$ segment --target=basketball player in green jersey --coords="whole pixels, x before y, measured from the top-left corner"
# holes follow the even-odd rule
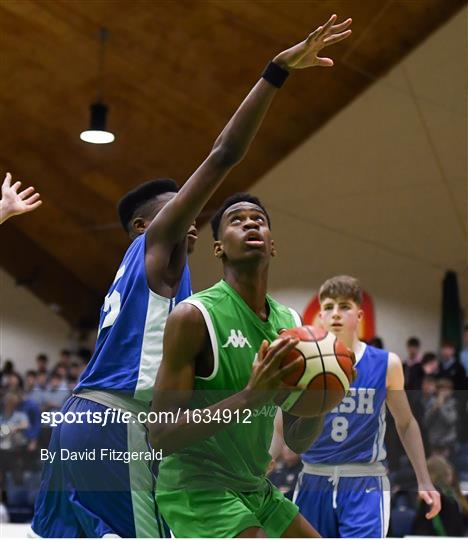
[[[298,512],[298,508],[265,478],[265,471],[271,459],[269,452],[276,408],[272,398],[281,386],[283,377],[298,367],[300,359],[285,367],[280,367],[281,362],[297,343],[296,339],[282,338],[270,347],[268,343],[274,341],[282,328],[299,326],[301,322],[297,313],[273,300],[267,293],[268,270],[271,257],[275,255],[268,214],[258,199],[247,194],[237,194],[226,201],[213,219],[214,255],[223,262],[224,278],[213,287],[194,295],[177,306],[169,317],[165,328],[163,358],[155,385],[153,411],[159,413],[160,424],[149,424],[153,447],[163,451],[156,492],[156,499],[161,512],[176,537],[319,537],[318,533]],[[285,441],[295,452],[302,452],[317,436],[320,419],[298,418],[283,412]],[[171,422],[161,420],[162,412],[175,414]]]

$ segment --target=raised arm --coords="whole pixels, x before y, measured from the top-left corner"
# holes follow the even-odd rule
[[[440,494],[436,490],[433,485],[427,468],[423,442],[418,424],[411,411],[404,388],[404,376],[401,361],[397,355],[389,353],[387,377],[387,404],[395,422],[396,429],[403,446],[412,465],[417,479],[419,496],[432,508],[426,515],[426,519],[431,519],[437,515],[441,508]]]
[[[163,359],[155,383],[152,406],[152,410],[158,413],[159,422],[149,425],[150,436],[153,447],[167,455],[215,434],[230,424],[224,422],[194,423],[191,412],[187,417],[186,411],[194,388],[196,364],[207,349],[208,335],[203,317],[197,308],[189,304],[183,303],[177,306],[169,317],[165,327]],[[253,364],[252,375],[245,389],[236,393],[225,399],[206,408],[211,418],[219,410],[223,419],[222,411],[228,410],[232,412],[255,408],[267,402],[284,377],[298,367],[300,359],[280,369],[281,362],[298,342],[289,338],[280,338],[272,347],[268,347],[268,342],[264,341]],[[165,424],[161,419],[161,412],[176,412],[179,411],[177,423],[171,417]],[[232,414],[233,423],[236,417]]]
[[[243,159],[262,122],[278,88],[262,77],[255,85],[241,104],[216,140],[208,156],[182,187],[179,193],[156,216],[148,229],[147,250],[153,243],[162,242],[170,246],[176,245],[183,240],[189,228],[229,171]],[[333,61],[328,58],[320,58],[316,55],[322,48],[342,40],[352,34],[348,28],[351,23],[351,18],[335,26],[336,15],[332,15],[325,25],[319,27],[303,41],[277,55],[273,61],[278,67],[280,78],[283,71],[285,76],[291,69],[300,69],[315,66],[333,66]],[[276,83],[276,78],[267,75],[266,78]]]
[[[40,195],[35,192],[35,187],[29,187],[19,192],[18,191],[21,186],[21,182],[18,181],[11,185],[11,174],[7,173],[1,188],[0,211],[0,224],[4,222],[12,216],[30,212],[39,207],[43,203],[40,199]]]

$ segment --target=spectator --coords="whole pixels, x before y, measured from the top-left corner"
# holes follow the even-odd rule
[[[441,456],[432,456],[428,461],[428,468],[432,481],[441,494],[441,498],[442,506],[440,514],[431,520],[426,520],[425,515],[430,508],[424,503],[421,503],[416,517],[413,526],[412,534],[420,536],[457,536],[461,537],[465,535],[464,516],[468,518],[468,504],[461,493],[459,484],[453,468],[447,460]]]
[[[37,355],[36,359],[37,371],[39,373],[43,372],[47,373],[48,371],[48,364],[49,360],[47,355],[43,353]]]
[[[18,394],[14,392],[7,392],[4,397],[3,402],[3,411],[0,415],[0,450],[15,450],[26,445],[27,440],[25,434],[29,426],[28,416],[23,412],[19,410],[20,402],[20,398]]]
[[[59,360],[54,368],[54,372],[55,371],[60,367],[64,369],[65,373],[64,377],[68,377],[68,375],[72,359],[71,351],[67,349],[62,349],[60,352]]]
[[[82,361],[72,361],[69,372],[67,382],[69,391],[72,391],[78,382],[82,372],[84,371],[85,365]]]
[[[87,365],[91,359],[92,353],[90,349],[83,347],[78,350],[77,355],[81,362],[85,365]]]
[[[17,392],[20,399],[18,410],[27,414],[29,426],[24,432],[27,442],[27,448],[28,452],[35,452],[37,448],[41,429],[41,422],[39,406],[33,400],[28,398],[23,393]]]
[[[273,469],[268,476],[270,480],[287,498],[292,499],[296,482],[302,467],[302,463],[299,455],[295,453],[285,445],[274,465]]]
[[[24,389],[26,395],[29,395],[34,389],[37,383],[37,372],[33,370],[28,370],[26,373]]]
[[[15,371],[13,362],[9,359],[7,359],[3,364],[3,366],[1,372],[1,387],[6,386],[6,381],[8,376]]]
[[[449,340],[446,340],[442,342],[439,366],[439,375],[442,377],[452,379],[454,390],[462,390],[466,388],[466,374],[463,367],[457,358],[455,352],[455,346],[453,342]]]
[[[411,390],[420,390],[424,377],[429,375],[436,376],[439,372],[439,363],[434,352],[426,352],[423,356],[421,362],[415,364],[410,368],[406,378],[406,389]]]
[[[5,389],[8,391],[15,391],[22,390],[24,386],[23,380],[21,376],[17,373],[13,371],[14,372],[12,372],[6,376],[5,385]]]
[[[412,392],[410,398],[413,413],[418,422],[418,423],[422,428],[425,424],[424,417],[425,412],[428,408],[429,404],[437,393],[437,378],[433,375],[425,375],[422,380],[421,390]],[[429,454],[429,443],[426,429],[422,429],[421,433],[423,440],[426,454]]]
[[[464,325],[463,344],[463,349],[460,356],[461,362],[465,370],[465,372],[468,376],[468,325]]]
[[[437,393],[429,399],[424,414],[424,423],[428,436],[429,444],[433,452],[441,454],[448,458],[457,440],[458,406],[457,402],[453,396],[453,383],[450,379],[442,378],[437,381]]]
[[[66,386],[66,379],[68,374],[68,370],[63,364],[59,363],[55,368],[53,371],[52,376],[54,376],[54,375],[58,377],[62,380],[62,387],[65,388]]]
[[[48,379],[46,371],[38,371],[36,377],[36,385],[32,391],[27,397],[32,400],[37,404],[40,409],[42,409],[46,397],[47,389],[47,379]]]
[[[50,379],[44,398],[42,405],[42,411],[59,411],[67,397],[69,396],[70,392],[69,392],[65,381],[59,373],[53,373]]]
[[[405,380],[408,380],[409,370],[414,366],[420,363],[422,359],[421,352],[421,346],[419,338],[413,336],[408,339],[406,343],[407,352],[407,356],[402,360]]]
[[[372,346],[380,349],[384,349],[384,343],[382,338],[378,336],[374,336],[369,342],[368,344]]]

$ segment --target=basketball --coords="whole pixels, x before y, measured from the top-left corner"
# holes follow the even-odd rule
[[[300,340],[294,349],[282,363],[282,367],[302,357],[302,363],[295,371],[287,375],[283,380],[289,386],[307,387],[305,390],[292,391],[282,390],[277,395],[275,401],[284,410],[295,416],[311,417],[323,414],[331,410],[340,403],[348,391],[353,377],[353,368],[355,361],[354,353],[349,349],[333,334],[319,327],[304,326],[281,331],[280,336],[292,336]]]

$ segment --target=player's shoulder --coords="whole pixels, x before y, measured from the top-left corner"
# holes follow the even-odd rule
[[[145,243],[145,234],[141,234],[134,239],[127,248],[122,260],[121,266],[137,259],[141,259],[144,263]]]
[[[391,372],[395,371],[402,372],[403,368],[403,364],[400,358],[396,353],[388,351],[388,371]]]
[[[181,304],[190,304],[196,306],[200,304],[203,304],[205,308],[210,310],[212,309],[225,300],[228,295],[221,282],[218,282],[213,286],[193,294],[187,298],[182,301]]]
[[[375,357],[386,358],[387,358],[390,363],[390,359],[394,360],[395,357],[399,360],[397,356],[392,352],[385,349],[380,348],[367,344],[365,344],[365,354],[370,355]]]
[[[302,321],[300,316],[296,310],[276,300],[271,296],[267,295],[268,302],[271,310],[275,312],[278,315],[282,317],[291,317],[293,321],[294,326],[302,326]]]

